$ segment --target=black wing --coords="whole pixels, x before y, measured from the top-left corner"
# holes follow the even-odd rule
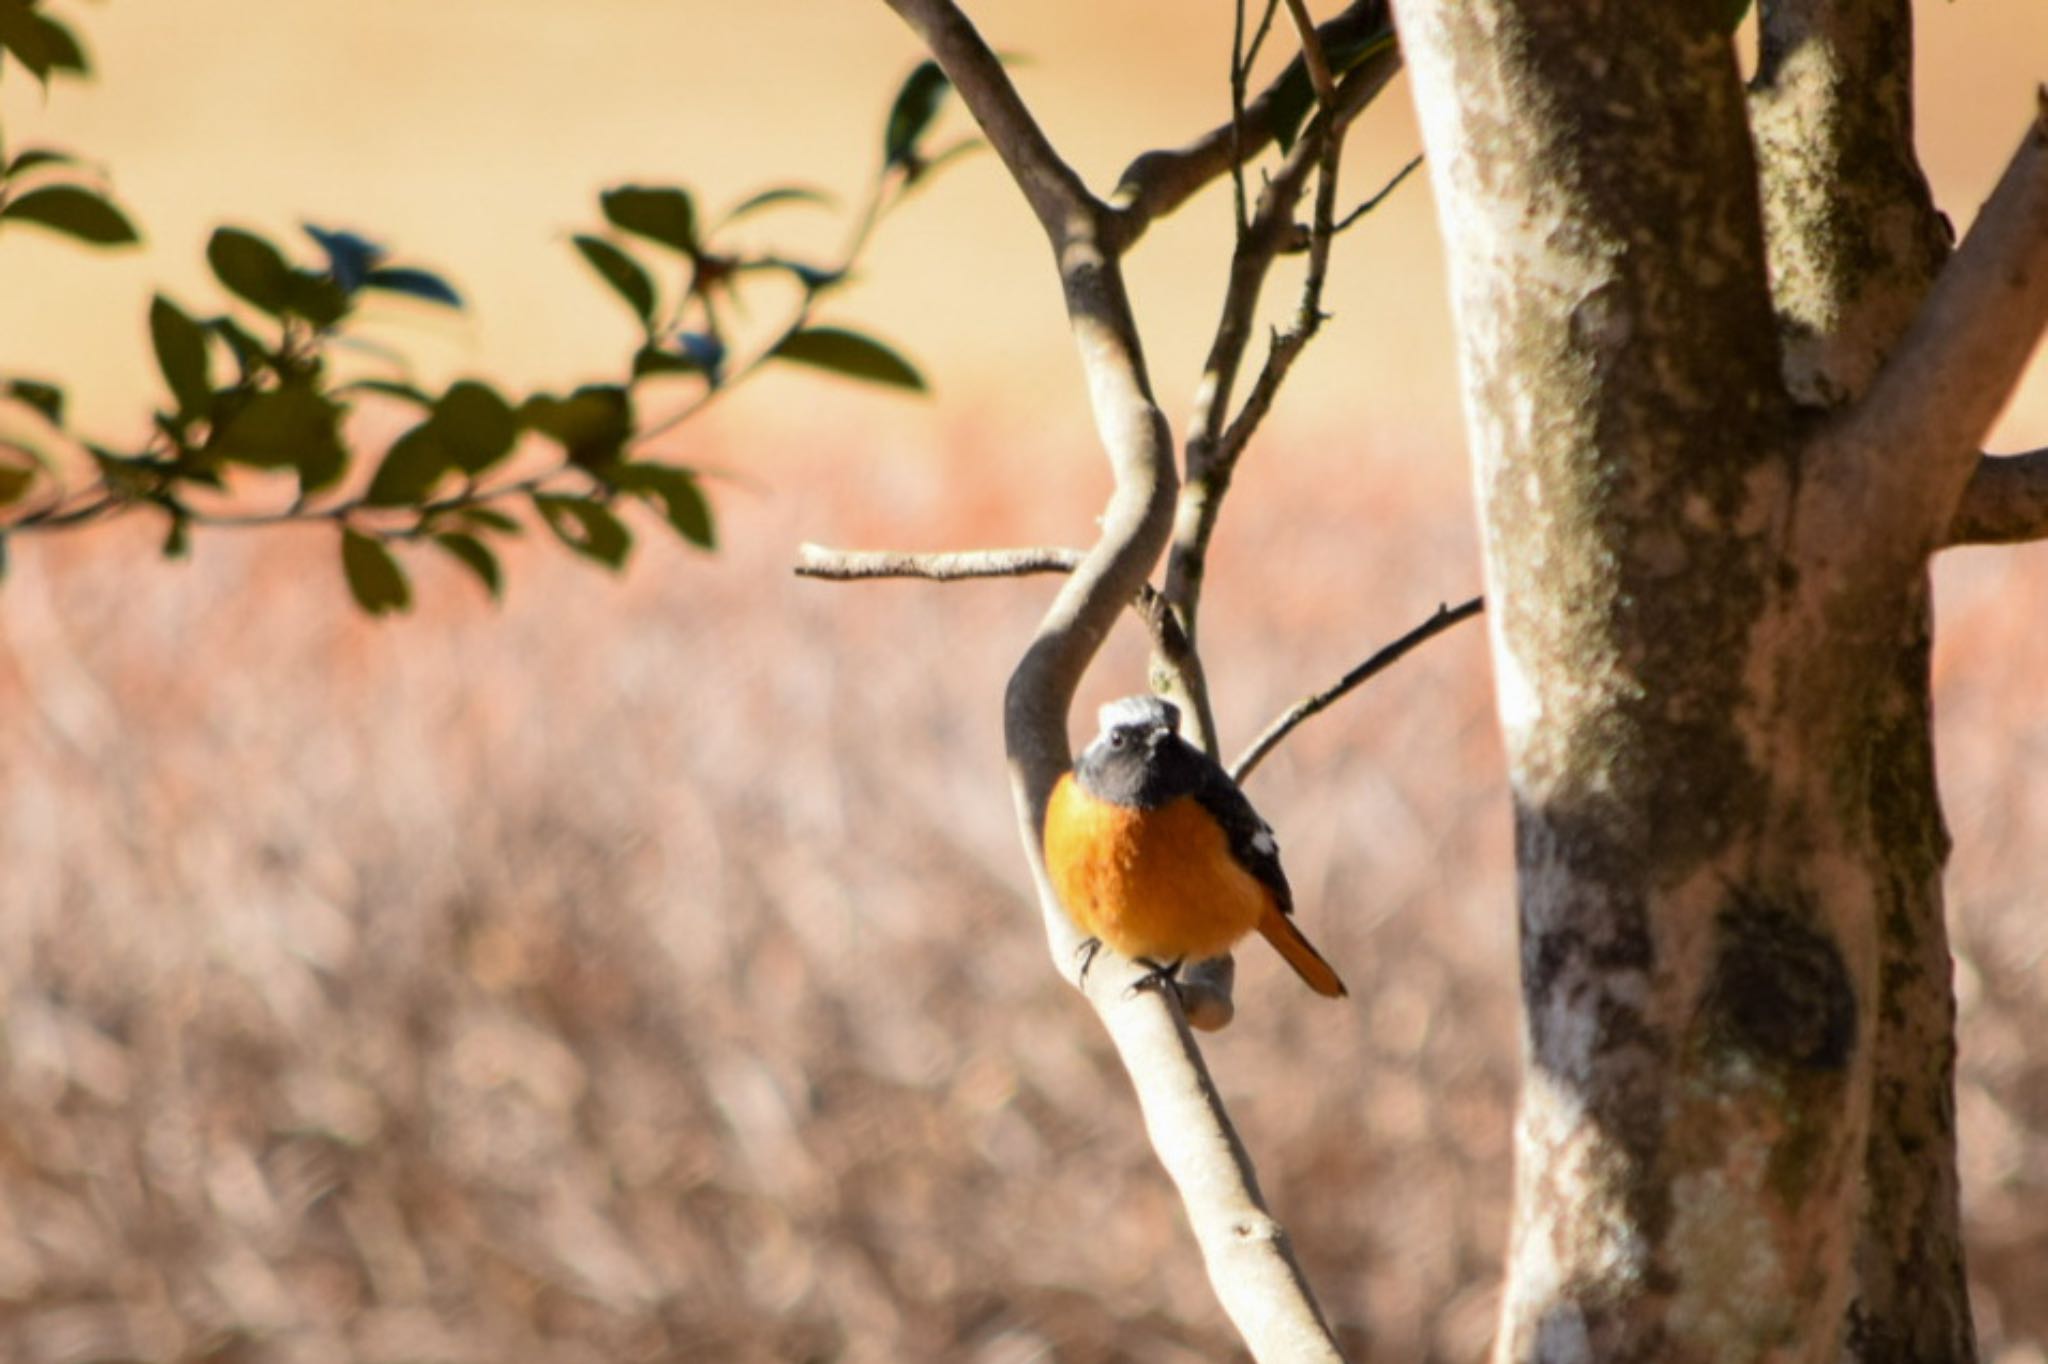
[[[1255,811],[1248,799],[1220,765],[1188,746],[1201,759],[1202,773],[1192,795],[1224,829],[1233,855],[1253,876],[1273,892],[1282,913],[1292,913],[1293,905],[1290,887],[1281,864],[1278,845],[1270,827]]]

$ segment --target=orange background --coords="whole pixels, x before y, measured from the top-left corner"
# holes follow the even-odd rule
[[[1098,1028],[1046,964],[1001,775],[996,697],[1049,583],[814,585],[787,573],[798,541],[919,547],[1086,540],[1105,485],[1045,249],[991,156],[955,163],[886,226],[860,282],[828,310],[898,342],[936,386],[920,401],[796,373],[762,378],[664,444],[714,475],[723,549],[705,557],[641,520],[642,549],[617,578],[526,537],[495,609],[454,566],[412,550],[416,612],[371,623],[347,603],[329,531],[198,532],[189,564],[159,565],[154,525],[15,539],[0,620],[0,1359],[181,1361],[1196,1361],[1236,1350]],[[449,273],[471,302],[460,318],[388,303],[376,324],[429,374],[552,387],[617,375],[633,335],[566,241],[597,222],[595,191],[624,180],[687,181],[712,205],[786,179],[857,197],[914,44],[880,3],[131,0],[74,12],[102,76],[43,96],[14,70],[0,86],[7,137],[89,151],[149,234],[148,250],[103,256],[28,230],[0,232],[0,369],[68,380],[82,428],[138,438],[156,382],[143,320],[152,289],[218,307],[200,255],[212,224],[353,226]],[[1248,787],[1283,842],[1305,925],[1354,990],[1343,1005],[1312,998],[1256,943],[1240,957],[1239,1019],[1208,1051],[1274,1203],[1352,1358],[1475,1360],[1488,1344],[1503,1242],[1518,1034],[1507,804],[1480,630],[1465,627],[1301,729]],[[1217,542],[1203,635],[1226,748],[1478,579],[1432,213],[1421,176],[1344,241],[1320,339],[1242,471]],[[1988,1360],[2027,1364],[2048,1349],[2048,913],[2047,713],[2048,550],[1945,555],[1936,664],[1962,1046],[1958,1105],[1975,1308]],[[1053,135],[1099,187],[1139,149],[1181,140],[1224,114],[1225,7],[1014,2],[973,7]],[[2048,65],[2048,12],[2034,0],[1961,0],[1922,9],[1922,124],[1937,197],[1961,225],[2001,167]],[[1213,191],[1155,230],[1131,267],[1159,392],[1181,414],[1220,294],[1227,200]],[[1416,143],[1402,85],[1362,124],[1346,197],[1372,191]],[[1120,637],[1088,682],[1089,703],[1141,685],[1142,652]],[[799,209],[766,225],[793,250],[829,250],[841,220]],[[2048,442],[2048,387],[2036,373],[2000,440]]]

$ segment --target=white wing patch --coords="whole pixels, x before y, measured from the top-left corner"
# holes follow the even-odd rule
[[[1262,825],[1254,835],[1251,842],[1252,848],[1262,857],[1277,858],[1279,849],[1277,842],[1270,828]]]

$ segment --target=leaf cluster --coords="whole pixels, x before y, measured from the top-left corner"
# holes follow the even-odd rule
[[[148,308],[148,330],[165,392],[144,434],[124,444],[102,444],[68,429],[61,385],[29,377],[0,378],[0,407],[33,417],[35,437],[0,427],[0,565],[7,535],[85,524],[147,508],[165,517],[164,554],[187,554],[193,527],[325,522],[335,527],[343,578],[358,605],[373,616],[408,609],[413,597],[404,551],[425,544],[464,566],[495,596],[504,586],[498,543],[535,522],[576,555],[617,570],[635,545],[623,508],[638,502],[681,539],[706,550],[716,546],[715,522],[696,470],[647,456],[641,447],[754,373],[778,360],[904,391],[926,387],[917,369],[890,345],[849,327],[814,323],[815,307],[848,281],[873,225],[933,161],[918,150],[946,87],[926,67],[914,73],[894,102],[874,189],[841,259],[823,265],[730,244],[735,225],[772,212],[831,205],[824,193],[798,186],[771,187],[706,222],[691,191],[679,185],[620,184],[598,196],[605,229],[573,235],[573,249],[636,319],[639,336],[619,379],[557,392],[510,394],[482,378],[463,377],[435,393],[414,383],[399,356],[391,373],[354,373],[344,357],[387,350],[358,333],[365,303],[383,296],[459,310],[463,298],[441,274],[392,257],[382,244],[350,230],[307,224],[298,258],[262,233],[230,225],[212,233],[205,256],[228,306],[197,311],[160,292]],[[410,418],[379,458],[363,455],[350,440],[349,418],[362,405]],[[743,291],[767,277],[795,282],[794,300],[770,326],[744,326]],[[694,386],[679,409],[650,423],[642,414],[649,382],[680,379]],[[84,453],[92,478],[74,490],[50,438]],[[24,153],[27,170],[73,163],[59,153]],[[252,488],[271,488],[289,500],[250,509]],[[64,231],[93,241],[90,217],[73,215]],[[5,201],[0,220],[33,199]]]

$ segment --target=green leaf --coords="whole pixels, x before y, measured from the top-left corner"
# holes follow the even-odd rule
[[[715,548],[715,534],[710,509],[694,476],[685,469],[653,462],[637,462],[616,466],[607,476],[614,486],[660,504],[669,524],[689,542],[706,549]]]
[[[77,164],[77,157],[70,153],[57,149],[47,148],[28,148],[15,155],[11,161],[7,162],[3,178],[11,179],[37,167],[45,166]]]
[[[515,535],[522,533],[522,528],[519,522],[507,515],[492,508],[473,504],[458,508],[455,514],[465,520],[506,534]]]
[[[176,401],[179,416],[188,421],[204,415],[210,405],[212,392],[205,330],[165,295],[157,294],[152,302],[149,319],[152,341],[159,366]]]
[[[219,316],[206,321],[203,326],[225,339],[235,356],[242,380],[246,382],[272,364],[272,357],[261,341],[231,317]]]
[[[432,423],[437,437],[447,449],[456,466],[471,474],[481,472],[510,453],[519,431],[518,415],[495,389],[470,379],[454,383],[436,403]]]
[[[8,395],[34,409],[53,426],[62,427],[65,396],[59,387],[39,381],[24,379],[16,379],[6,382],[5,391]]]
[[[457,532],[445,532],[433,535],[433,541],[475,573],[493,598],[500,598],[502,590],[501,573],[497,558],[485,544],[473,536]]]
[[[263,469],[297,469],[303,490],[310,492],[334,482],[345,466],[346,454],[338,434],[339,407],[307,384],[296,383],[251,396],[220,420],[208,445],[208,452],[221,459]]]
[[[585,234],[573,237],[574,245],[591,266],[632,308],[644,326],[651,325],[656,305],[655,289],[645,271],[625,252],[601,238]]]
[[[342,530],[342,564],[350,592],[365,613],[375,616],[408,609],[411,602],[410,587],[402,568],[380,540],[345,526]]]
[[[690,195],[680,188],[627,185],[603,192],[600,201],[604,215],[616,227],[668,246],[694,258],[700,250],[696,234],[694,205]]]
[[[379,508],[415,505],[423,501],[434,485],[453,465],[452,455],[439,438],[433,418],[429,418],[399,437],[390,447],[364,495],[366,505]]]
[[[267,240],[255,234],[236,228],[219,228],[212,234],[206,251],[209,264],[224,287],[259,309],[280,316],[288,309],[293,287],[292,272],[281,253]]]
[[[81,73],[87,70],[87,64],[79,44],[69,28],[19,0],[0,0],[0,46],[9,50],[46,86],[51,71],[65,70]]]
[[[772,356],[818,367],[857,379],[922,392],[927,386],[916,369],[889,347],[869,337],[840,328],[816,327],[792,333],[774,348]]]
[[[631,404],[626,389],[611,385],[592,385],[579,388],[564,400],[544,394],[531,396],[517,413],[522,424],[562,443],[572,463],[588,468],[600,467],[615,459],[634,428]]]
[[[441,277],[429,271],[411,267],[383,267],[369,272],[364,281],[364,287],[403,294],[460,309],[463,304],[459,293]]]
[[[352,306],[347,291],[329,274],[305,269],[292,269],[288,273],[284,289],[282,305],[284,311],[304,319],[320,330],[332,328],[348,314]]]
[[[622,522],[602,503],[584,498],[538,493],[532,496],[533,505],[559,539],[578,554],[615,569],[623,565],[631,547],[631,535]]]
[[[802,203],[824,207],[831,207],[835,202],[830,195],[818,189],[801,186],[779,186],[756,193],[728,210],[720,221],[721,226],[728,225],[766,209],[777,206]]]
[[[411,403],[423,409],[431,409],[434,405],[434,398],[415,385],[402,381],[378,379],[362,379],[341,386],[337,392],[352,392],[357,391],[373,393]]]
[[[636,380],[650,375],[667,374],[701,374],[705,371],[701,365],[681,354],[662,350],[658,347],[650,344],[642,347],[635,355],[632,366],[633,376]]]
[[[0,506],[8,506],[19,500],[35,482],[38,470],[0,464]]]
[[[31,222],[93,245],[123,245],[139,242],[139,236],[127,218],[102,195],[75,185],[55,185],[36,189],[9,201],[0,210],[0,221]]]
[[[910,165],[917,159],[917,144],[931,124],[950,86],[948,79],[934,61],[926,60],[913,70],[900,89],[891,109],[885,129],[884,148],[885,166]]]

